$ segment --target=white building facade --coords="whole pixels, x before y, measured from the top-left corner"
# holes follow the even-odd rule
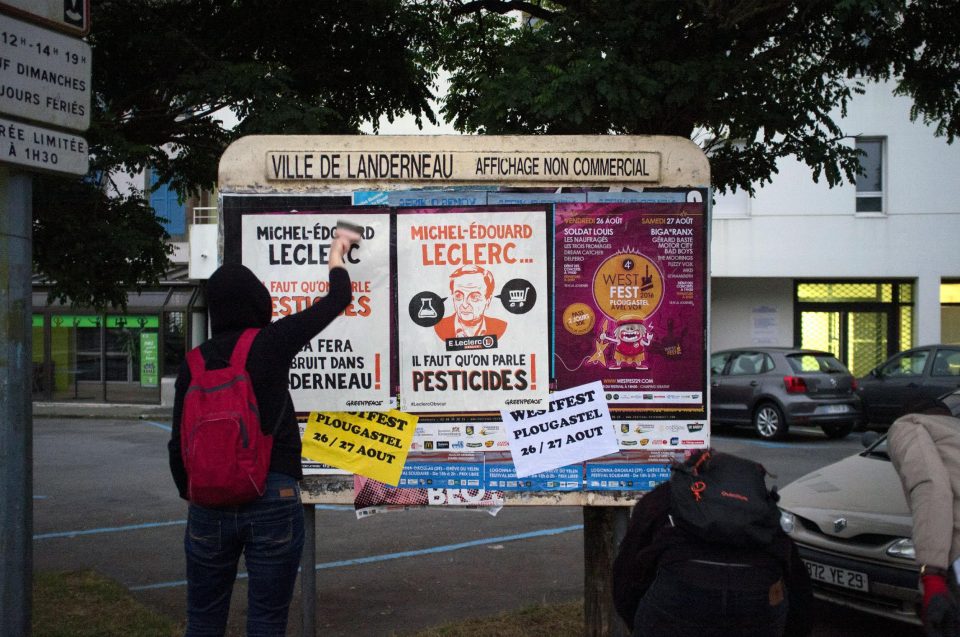
[[[740,193],[718,197],[714,210],[711,247],[712,287],[712,350],[753,345],[803,346],[831,350],[859,376],[890,355],[913,346],[941,342],[960,343],[960,142],[950,145],[923,122],[910,120],[911,99],[892,95],[892,85],[870,84],[864,95],[855,97],[840,124],[850,143],[866,151],[866,175],[852,184],[829,188],[823,179],[815,184],[810,169],[797,161],[782,161],[772,183],[758,189],[752,198]]]

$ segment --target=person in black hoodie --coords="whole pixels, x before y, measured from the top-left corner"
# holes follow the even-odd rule
[[[351,300],[351,280],[344,266],[344,256],[351,246],[345,238],[335,238],[329,253],[329,293],[310,307],[272,323],[272,299],[267,289],[248,267],[227,263],[216,270],[206,285],[212,337],[199,347],[208,369],[226,367],[239,336],[246,328],[261,328],[251,346],[246,366],[256,396],[262,430],[274,437],[265,494],[250,503],[232,507],[206,508],[190,503],[184,544],[187,570],[187,637],[224,634],[240,555],[244,553],[248,576],[248,636],[284,635],[304,540],[304,522],[298,482],[302,477],[300,436],[287,380],[289,367],[295,355],[345,309]],[[171,472],[181,497],[187,500],[187,476],[181,453],[180,429],[184,398],[192,376],[185,361],[177,376],[171,440],[168,445]]]
[[[761,547],[735,547],[727,544],[704,542],[671,522],[671,484],[668,480],[641,497],[635,508],[613,564],[612,581],[615,610],[631,631],[632,637],[684,637],[688,635],[707,637],[804,637],[812,631],[812,590],[806,570],[793,543],[786,534],[778,530],[771,545]]]

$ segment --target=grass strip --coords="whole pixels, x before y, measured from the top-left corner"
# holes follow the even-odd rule
[[[126,589],[116,582],[89,570],[71,572],[53,572],[33,573],[33,637],[173,637],[182,634],[182,627],[168,617],[150,609],[135,600]]]
[[[470,619],[417,632],[410,637],[581,637],[584,633],[584,617],[582,600],[553,605],[538,605],[511,612],[506,612],[494,617]]]
[[[116,582],[93,571],[86,570],[73,572],[53,572],[33,573],[33,637],[176,637],[183,634],[182,625],[136,601],[126,589]],[[537,605],[491,617],[465,620],[420,631],[409,637],[580,637],[584,631],[584,617],[582,600],[553,605]]]

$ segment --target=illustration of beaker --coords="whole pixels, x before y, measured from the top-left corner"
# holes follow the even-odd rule
[[[421,306],[417,314],[417,318],[433,318],[437,317],[437,312],[432,305],[432,298],[425,297],[420,299],[421,301]]]

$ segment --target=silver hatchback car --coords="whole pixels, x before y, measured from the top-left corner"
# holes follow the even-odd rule
[[[919,566],[915,560],[915,549],[912,539],[912,518],[900,480],[887,452],[886,438],[872,431],[864,434],[865,451],[812,472],[794,481],[780,491],[781,525],[794,541],[812,579],[815,595],[822,599],[913,624],[921,624],[918,612],[922,598],[919,588]],[[934,403],[939,412],[960,418],[960,389],[936,399]]]
[[[752,425],[763,439],[783,439],[791,425],[818,425],[829,438],[843,438],[862,420],[861,402],[856,393],[856,379],[832,354],[820,351],[792,348],[744,348],[719,351],[711,355],[711,424]]]
[[[920,622],[916,611],[922,597],[918,588],[919,568],[914,559],[914,546],[912,542],[912,519],[899,478],[886,451],[886,439],[882,438],[862,452],[803,476],[780,491],[781,525],[794,541],[810,575],[816,597],[821,599],[867,612],[915,624]],[[864,435],[876,437],[875,431]]]

